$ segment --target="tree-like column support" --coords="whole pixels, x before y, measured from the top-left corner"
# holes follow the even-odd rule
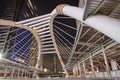
[[[81,65],[79,64],[78,63],[79,67],[78,65],[79,73],[80,78],[82,74],[81,73]]]
[[[5,67],[4,76],[4,78],[7,78],[7,75],[8,67]]]
[[[86,78],[86,68],[85,61],[83,61],[83,68],[84,74],[84,78]]]
[[[11,78],[14,78],[15,69],[13,67],[12,71]]]
[[[92,77],[95,78],[95,73],[93,61],[91,54],[90,56],[90,60],[92,73]]]
[[[110,67],[108,63],[107,57],[104,49],[104,46],[102,46],[102,54],[103,54],[106,67],[107,73],[109,78],[113,77],[111,76]]]
[[[21,77],[19,76],[20,74],[20,70],[18,68],[17,77],[17,78]]]

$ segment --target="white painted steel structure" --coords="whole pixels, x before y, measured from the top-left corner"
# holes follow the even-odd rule
[[[41,68],[42,71],[42,54],[49,54],[53,53],[57,54],[64,71],[65,71],[67,78],[69,75],[69,71],[72,71],[73,68],[73,74],[78,77],[85,76],[86,78],[88,74],[89,74],[93,77],[97,77],[97,74],[96,74],[98,66],[94,66],[97,64],[93,59],[94,58],[95,60],[95,55],[99,57],[101,61],[98,60],[98,63],[105,63],[104,66],[106,71],[107,77],[112,77],[110,70],[110,64],[109,66],[108,56],[112,59],[113,58],[114,60],[114,57],[110,57],[109,55],[113,55],[112,51],[108,51],[111,49],[115,50],[120,48],[119,42],[120,44],[120,23],[119,19],[120,15],[119,16],[120,7],[118,2],[120,2],[119,0],[114,2],[109,0],[85,0],[87,1],[81,0],[80,5],[80,7],[76,7],[64,4],[63,5],[59,5],[52,11],[54,12],[45,15],[17,22],[7,21],[9,20],[0,20],[0,25],[4,25],[9,26],[23,28],[31,32],[35,38],[37,42],[38,52],[38,58],[36,66],[37,69]],[[78,21],[76,29],[75,27],[74,27],[59,21],[58,19],[72,19],[72,18],[76,19]],[[97,14],[97,12],[100,12],[104,7],[106,3],[113,4],[113,8],[112,10],[108,9],[108,12],[100,14]],[[70,29],[75,30],[76,34],[75,36],[60,28],[59,25],[65,26]],[[74,43],[73,43],[67,38],[63,35],[62,34],[69,36],[69,38],[73,39]],[[66,17],[62,16],[58,16],[59,14],[64,15],[68,16]],[[120,53],[118,52],[120,51],[116,50],[117,52],[115,53]],[[88,65],[91,69],[89,70]],[[110,52],[112,54],[107,54]],[[91,73],[86,73],[89,72],[91,71]],[[102,59],[100,58],[105,57]]]

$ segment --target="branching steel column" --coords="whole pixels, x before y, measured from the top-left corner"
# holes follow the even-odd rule
[[[84,76],[86,79],[86,72],[85,61],[83,61],[83,66]]]
[[[107,58],[104,48],[104,46],[102,46],[102,50],[104,58],[105,63],[108,76],[109,78],[113,77],[111,75],[110,69]]]
[[[79,75],[79,68],[77,63],[77,78]]]
[[[75,67],[76,69],[76,77],[78,77],[78,67],[77,63]]]
[[[29,71],[29,78],[31,78],[31,73]]]
[[[79,71],[79,75],[81,78],[81,65],[79,64],[78,63],[79,67],[78,65]]]
[[[16,76],[17,74],[15,71],[14,78],[18,78]]]
[[[14,78],[15,69],[13,67],[12,71],[11,78]]]
[[[20,72],[20,70],[18,68],[17,78],[19,78]]]
[[[95,77],[95,73],[93,61],[91,54],[90,56],[90,60],[92,73],[92,76]]]
[[[26,76],[27,72],[25,70],[25,77],[27,77],[27,74]]]
[[[4,73],[4,78],[8,77],[7,76],[7,73],[8,69],[6,66]]]

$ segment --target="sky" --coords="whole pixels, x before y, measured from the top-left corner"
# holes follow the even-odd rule
[[[78,6],[79,0],[36,0],[40,8],[40,13],[42,14],[46,14],[52,12],[52,11],[57,5],[62,4],[68,4],[74,6]]]

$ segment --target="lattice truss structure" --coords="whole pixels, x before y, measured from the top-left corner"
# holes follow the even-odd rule
[[[101,64],[105,65],[101,55],[99,54],[102,53],[102,47],[103,45],[108,59],[108,60],[112,59],[116,59],[119,65],[120,63],[119,59],[120,51],[120,35],[117,36],[117,38],[113,38],[115,37],[108,34],[110,34],[114,34],[114,29],[110,31],[108,30],[109,33],[102,32],[99,28],[93,27],[98,25],[93,25],[99,23],[99,20],[97,19],[98,22],[90,21],[89,20],[91,16],[95,16],[100,19],[100,24],[105,27],[109,25],[107,25],[106,24],[112,23],[110,22],[104,22],[107,23],[102,25],[102,20],[106,20],[106,17],[110,19],[111,20],[115,20],[119,23],[116,25],[120,24],[120,0],[80,0],[79,5],[78,7],[75,7],[67,5],[60,5],[51,13],[41,16],[21,21],[17,22],[14,22],[6,20],[0,20],[0,25],[2,25],[0,28],[0,52],[3,56],[11,61],[23,64],[27,66],[35,66],[37,63],[37,67],[41,66],[40,58],[42,54],[50,54],[54,53],[57,54],[61,64],[66,74],[73,69],[74,65],[79,62],[80,63],[84,61],[85,61],[85,65],[88,66],[91,64],[87,61],[89,59],[90,55],[97,55],[97,59],[95,56],[93,60],[94,64],[94,65],[98,65],[98,63],[103,63]],[[12,34],[15,36],[8,38],[6,37],[10,34]],[[118,32],[120,31],[120,27],[118,27],[119,31],[115,34],[120,34]],[[8,30],[10,27],[11,29],[12,30]],[[12,44],[11,43],[10,45],[11,41],[13,41]],[[101,16],[97,16],[95,15],[100,15]],[[89,70],[87,66],[86,68]],[[60,14],[62,15],[57,15]]]

